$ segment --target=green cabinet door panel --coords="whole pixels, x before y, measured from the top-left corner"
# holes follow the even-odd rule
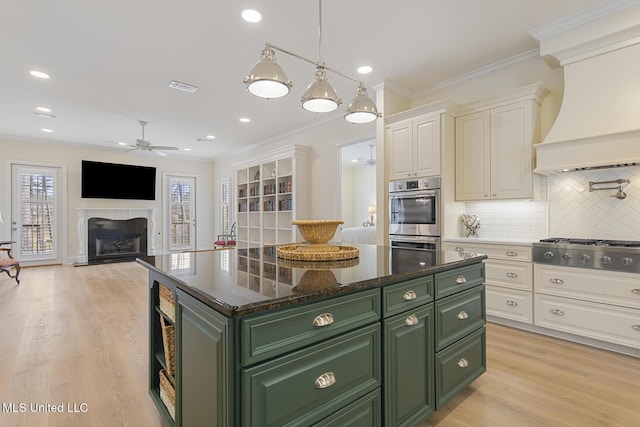
[[[453,343],[479,328],[484,326],[486,317],[485,292],[484,286],[480,286],[457,294],[435,302],[436,326],[436,352]]]
[[[242,371],[241,376],[241,418],[241,425],[245,427],[310,425],[323,419],[329,415],[379,387],[381,383],[381,336],[379,324],[374,324],[286,355]]]
[[[380,389],[376,389],[375,391],[368,394],[316,424],[313,427],[381,427],[382,425]]]
[[[177,426],[186,427],[215,427],[232,425],[232,415],[228,408],[231,389],[229,375],[228,338],[230,334],[228,322],[226,318],[178,289],[177,294],[177,333],[176,337],[177,385],[176,390]]]
[[[434,283],[433,276],[426,276],[386,286],[382,289],[383,297],[383,316],[386,317],[397,314],[433,301]]]
[[[340,334],[380,320],[380,293],[378,289],[371,289],[323,301],[245,318],[241,320],[241,334],[242,338],[241,361],[243,366],[251,365],[258,362]]]
[[[435,399],[433,357],[434,312],[432,303],[419,308],[384,320],[384,392],[385,426],[405,426],[416,425],[427,418],[434,410]]]
[[[437,400],[436,409],[458,393],[486,371],[486,342],[485,329],[484,327],[436,354],[436,396]]]
[[[463,267],[435,274],[435,298],[438,299],[451,295],[484,283],[485,276],[483,263]]]

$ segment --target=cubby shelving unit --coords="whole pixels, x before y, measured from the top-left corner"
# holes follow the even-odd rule
[[[290,269],[278,269],[275,264],[276,245],[298,242],[302,241],[302,237],[292,223],[293,219],[308,219],[308,160],[310,148],[305,146],[292,145],[273,152],[261,159],[234,165],[236,184],[235,194],[237,211],[236,218],[237,224],[236,249],[235,253],[238,258],[238,283],[242,283],[252,290],[271,296],[278,295],[280,286],[291,287],[292,281]],[[256,249],[273,245],[275,247],[264,250]]]

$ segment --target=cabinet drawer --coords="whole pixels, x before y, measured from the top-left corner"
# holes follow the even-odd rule
[[[436,354],[436,409],[438,408],[481,375],[486,369],[486,358],[485,329],[483,328]]]
[[[528,291],[532,291],[532,283],[533,271],[532,264],[527,262],[508,261],[485,259],[486,279],[486,283],[489,284]]]
[[[637,274],[565,267],[561,267],[535,264],[535,292],[561,296],[634,308],[640,308],[640,276]]]
[[[436,274],[435,277],[435,298],[439,299],[484,283],[484,263],[480,263],[469,266],[463,267],[453,270]]]
[[[379,387],[381,383],[381,341],[380,324],[375,324],[360,329],[242,371],[241,376],[242,403],[241,424],[245,426],[267,426],[308,425],[321,420],[350,403]]]
[[[380,293],[378,288],[357,293],[311,304],[247,318],[241,319],[241,359],[243,367],[337,335],[380,319]]]
[[[461,252],[472,252],[485,254],[491,259],[497,259],[517,261],[526,261],[531,262],[532,258],[532,250],[530,246],[525,246],[517,245],[480,243],[476,242],[471,243],[463,242],[446,242],[445,246],[445,250],[455,250]]]
[[[391,285],[384,287],[382,291],[383,305],[383,317],[391,316],[433,301],[433,276],[427,276]]]
[[[331,415],[326,419],[314,425],[314,427],[378,427],[382,426],[381,403],[380,390],[378,389],[335,413]]]
[[[532,292],[523,291],[486,285],[486,313],[489,315],[531,324],[533,321],[533,315]]]
[[[471,289],[444,299],[436,301],[435,305],[436,325],[436,351],[440,350],[471,332],[485,325],[486,314],[484,286],[479,288]]]
[[[634,348],[640,348],[640,310],[582,301],[566,298],[537,294],[535,294],[535,325],[566,332],[607,342],[613,343]]]

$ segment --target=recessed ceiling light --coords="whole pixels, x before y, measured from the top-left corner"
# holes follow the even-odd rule
[[[36,111],[37,112],[33,112],[33,115],[38,117],[47,118],[55,118],[56,116],[52,114],[45,113]]]
[[[209,139],[214,139],[217,138],[213,135],[207,135],[206,138]]]
[[[192,151],[192,149],[190,148],[185,148],[184,151]]]
[[[53,130],[46,128],[42,128],[41,130],[42,132],[51,133],[53,132]]]
[[[364,65],[359,67],[358,66],[357,72],[361,74],[367,74],[371,72],[372,71],[372,67],[368,65]]]
[[[124,146],[129,145],[125,142],[118,142],[118,145]]]
[[[190,93],[195,93],[198,89],[198,87],[187,83],[178,82],[178,81],[173,80],[169,83],[169,87],[172,88]]]
[[[241,121],[239,122],[245,123],[249,123],[251,120],[249,118],[243,117],[239,119]]]
[[[29,73],[33,76],[42,79],[48,79],[50,78],[49,74],[39,71],[35,70],[31,70]]]
[[[37,109],[36,110],[40,112],[49,113],[51,112],[51,109],[47,107],[43,107],[39,106],[35,108]]]
[[[261,14],[257,11],[252,9],[247,9],[242,12],[241,15],[244,20],[251,23],[255,23],[260,22],[262,18]]]

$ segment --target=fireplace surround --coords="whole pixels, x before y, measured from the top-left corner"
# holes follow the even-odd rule
[[[79,243],[78,244],[78,254],[76,263],[81,265],[108,262],[128,261],[140,257],[142,258],[156,254],[157,218],[157,209],[139,209],[105,208],[99,209],[88,208],[77,210],[78,221],[77,222]]]

